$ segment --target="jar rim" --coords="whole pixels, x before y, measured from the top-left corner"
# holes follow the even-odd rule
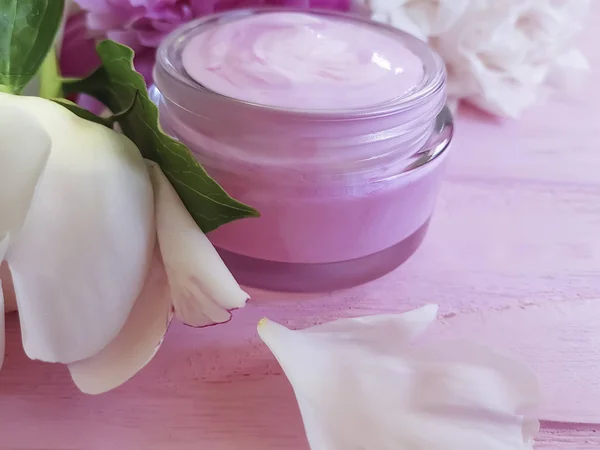
[[[213,101],[228,103],[233,107],[249,109],[258,112],[325,120],[337,120],[366,119],[404,112],[427,104],[440,95],[444,96],[446,76],[445,66],[441,57],[423,41],[412,35],[391,26],[356,14],[320,9],[309,9],[265,6],[238,9],[215,13],[186,23],[167,35],[158,48],[156,62],[154,69],[154,82],[162,94],[167,99],[192,113],[189,107],[182,105],[196,96],[207,96]],[[366,24],[397,36],[422,61],[424,69],[423,81],[406,95],[395,98],[387,102],[351,109],[302,109],[261,104],[224,95],[209,89],[194,80],[175,62],[173,52],[181,51],[181,47],[206,27],[224,21],[236,20],[247,16],[275,12],[299,13],[332,17]],[[176,98],[166,86],[174,81],[177,85],[180,99]]]

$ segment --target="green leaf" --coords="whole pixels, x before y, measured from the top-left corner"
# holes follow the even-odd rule
[[[34,77],[53,45],[63,17],[64,0],[0,0],[0,83],[2,91],[16,93],[20,93],[30,80]]]
[[[40,83],[39,96],[50,99],[55,98],[59,98],[63,96],[62,89],[62,80],[60,74],[56,52],[56,47],[53,46],[43,62],[39,71]]]
[[[136,93],[130,105],[124,110],[107,117],[101,117],[93,113],[71,101],[63,98],[54,98],[53,101],[65,107],[78,116],[86,120],[97,123],[112,129],[114,128],[114,124],[123,119],[132,112],[139,93],[137,90]]]
[[[68,109],[75,114],[80,117],[86,120],[97,123],[112,129],[114,124],[114,122],[96,115],[86,109],[81,107],[75,103],[63,98],[55,98],[51,100],[59,104]]]
[[[157,162],[178,193],[193,218],[204,232],[209,232],[224,224],[242,218],[259,216],[256,210],[231,198],[205,171],[186,146],[170,137],[162,131],[158,122],[158,110],[155,104],[149,99],[143,77],[133,69],[133,49],[109,40],[98,43],[97,50],[103,65],[87,78],[79,80],[63,80],[63,90],[66,95],[77,93],[85,93],[101,101],[113,112],[125,112],[132,103],[133,105],[129,112],[120,116],[118,122],[123,132],[127,136],[137,145],[144,157]]]

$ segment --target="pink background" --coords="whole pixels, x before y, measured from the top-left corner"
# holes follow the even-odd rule
[[[431,333],[442,336],[459,335],[478,339],[521,356],[535,368],[543,385],[545,400],[541,413],[543,428],[536,447],[541,450],[600,449],[600,203],[600,84],[591,81],[600,75],[599,28],[592,22],[600,20],[600,3],[594,1],[592,17],[581,40],[594,68],[586,89],[570,97],[558,97],[529,111],[521,121],[492,121],[465,110],[458,122],[458,134],[431,230],[421,250],[399,270],[368,285],[333,294],[297,296],[253,291],[253,301],[226,325],[197,331],[175,323],[157,357],[134,380],[106,395],[91,397],[78,393],[63,366],[28,361],[21,348],[17,316],[7,317],[7,357],[0,379],[0,450],[48,449],[65,450],[189,450],[193,449],[302,450],[308,449],[292,390],[276,362],[259,340],[254,327],[263,315],[292,327],[301,327],[335,318],[406,310],[432,301],[441,304],[442,320]]]

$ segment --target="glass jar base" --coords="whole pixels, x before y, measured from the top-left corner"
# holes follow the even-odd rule
[[[398,243],[377,253],[360,258],[340,262],[317,264],[275,262],[249,257],[218,248],[217,249],[222,258],[240,284],[250,287],[283,292],[325,292],[357,286],[376,279],[390,272],[398,267],[411,257],[419,247],[425,236],[429,224],[429,220],[416,231]]]

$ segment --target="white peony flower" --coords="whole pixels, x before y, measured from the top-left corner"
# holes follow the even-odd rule
[[[539,401],[539,388],[535,375],[524,365],[478,344],[464,341],[449,341],[415,344],[411,342],[422,334],[437,316],[437,305],[428,305],[420,309],[397,315],[382,315],[340,320],[297,331],[292,330],[263,318],[258,327],[259,335],[275,355],[293,386],[310,446],[314,450],[411,450],[415,449],[440,450],[532,450],[534,437],[540,427],[538,421],[525,416]]]
[[[135,145],[125,136],[105,127],[78,117],[62,106],[49,100],[0,93],[0,283],[0,311],[18,309],[24,350],[31,359],[67,364],[77,386],[86,393],[101,393],[120,385],[142,368],[157,351],[173,315],[188,325],[202,326],[229,321],[231,309],[243,307],[248,297],[239,286],[207,238],[198,227],[158,165],[144,160]],[[0,368],[4,354],[4,317],[0,314]]]
[[[384,22],[410,33],[428,42],[445,60],[448,71],[448,91],[450,100],[465,100],[495,115],[517,118],[521,112],[535,102],[543,85],[558,82],[567,86],[572,82],[568,72],[588,70],[588,64],[582,53],[573,47],[573,37],[579,29],[590,4],[589,0],[365,0],[374,20]]]

